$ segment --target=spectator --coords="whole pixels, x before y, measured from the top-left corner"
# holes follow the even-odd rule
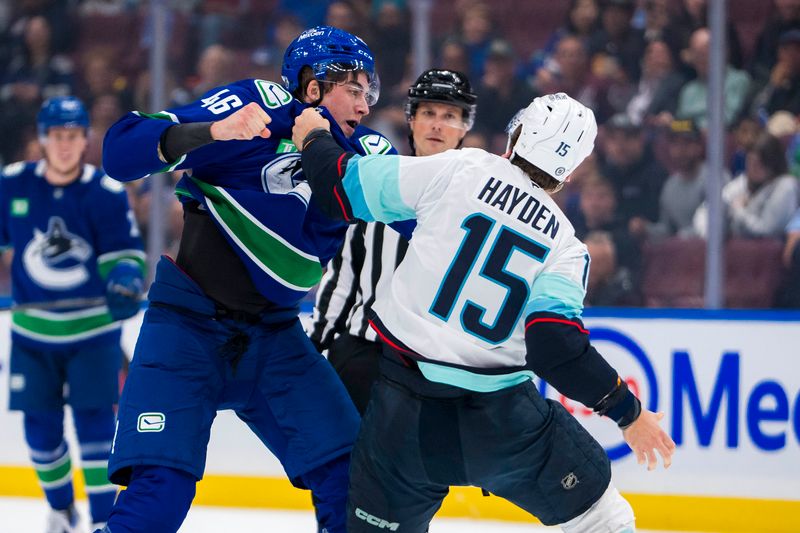
[[[636,306],[641,305],[642,299],[638,289],[638,285],[627,268],[619,266],[617,262],[617,251],[614,241],[607,232],[597,231],[587,235],[584,239],[591,261],[587,283],[587,290],[585,300],[585,306]]]
[[[224,46],[216,44],[208,47],[203,51],[198,61],[195,74],[189,81],[190,93],[187,98],[187,102],[198,98],[211,89],[217,87],[228,84],[235,79],[233,72],[234,60],[232,52]]]
[[[254,51],[251,58],[252,62],[263,71],[258,77],[265,80],[280,79],[280,67],[283,57],[283,53],[291,42],[305,29],[297,15],[293,13],[283,13],[273,18],[274,22],[268,29],[266,43]]]
[[[194,23],[195,29],[195,36],[198,40],[197,45],[198,50],[203,51],[212,45],[223,44],[231,44],[242,37],[237,37],[237,29],[244,16],[244,3],[239,0],[205,0],[197,3]]]
[[[646,0],[644,5],[645,13],[645,17],[644,38],[646,42],[660,41],[664,39],[666,34],[666,29],[671,23],[671,16],[669,0]]]
[[[69,54],[73,50],[78,34],[74,19],[71,10],[71,4],[75,3],[62,0],[16,0],[11,2],[12,11],[9,32],[14,40],[21,41],[32,18],[41,17],[45,19],[50,30],[50,47],[54,55]]]
[[[638,237],[659,238],[676,235],[684,237],[694,236],[693,220],[694,214],[705,198],[705,191],[709,170],[704,158],[705,154],[705,144],[703,136],[692,120],[675,120],[670,124],[668,143],[668,155],[673,167],[673,172],[666,181],[660,195],[658,223],[650,223],[638,217],[631,219],[631,232]],[[722,178],[724,184],[730,181],[730,176],[726,171]]]
[[[458,37],[452,37],[445,40],[442,44],[439,53],[439,63],[443,69],[458,71],[469,75],[470,67],[469,55],[465,44]]]
[[[79,93],[90,108],[94,103],[95,98],[109,94],[115,94],[120,101],[123,109],[129,109],[132,105],[132,96],[128,80],[118,72],[107,54],[99,48],[88,50],[83,56],[85,58],[83,62],[82,77],[79,81]]]
[[[617,264],[628,269],[633,278],[639,278],[641,266],[641,250],[629,232],[627,226],[617,213],[617,202],[613,185],[605,178],[596,174],[586,179],[582,185],[579,197],[579,214],[574,221],[575,235],[583,241],[590,233],[601,231],[610,235],[614,245]]]
[[[584,105],[593,109],[597,120],[601,125],[615,112],[608,99],[608,85],[596,77],[591,73],[588,50],[585,44],[581,39],[571,36],[566,36],[559,41],[553,61],[537,72],[533,85],[534,90],[540,94],[563,92],[570,95]]]
[[[734,145],[730,163],[730,174],[735,177],[745,172],[745,161],[747,152],[753,147],[762,130],[760,121],[755,116],[745,116],[738,120],[733,130],[732,135]]]
[[[566,19],[563,25],[555,30],[550,36],[544,46],[533,55],[525,72],[526,76],[534,77],[539,70],[552,62],[557,46],[561,39],[568,35],[578,37],[587,41],[598,29],[599,11],[598,0],[571,0]]]
[[[675,67],[675,62],[668,47],[664,41],[654,40],[647,44],[642,63],[642,74],[635,92],[627,105],[626,112],[633,123],[641,123],[646,120],[648,124],[654,124],[658,122],[659,115],[671,117],[675,112],[680,91],[685,82],[685,78],[681,75]]]
[[[491,112],[479,113],[476,123],[478,127],[491,132],[502,137],[498,151],[495,143],[490,144],[492,150],[502,152],[505,148],[506,135],[504,129],[508,122],[508,117],[514,116],[518,110],[527,106],[536,95],[528,85],[514,76],[516,57],[510,43],[504,40],[497,39],[492,41],[487,54],[483,76],[480,80],[477,91],[479,101],[491,102]]]
[[[604,0],[602,4],[601,19],[601,29],[593,35],[589,43],[590,53],[593,57],[593,70],[596,76],[612,81],[636,83],[640,75],[640,60],[642,51],[644,47],[644,35],[642,31],[632,27],[631,22],[635,9],[635,0]]]
[[[461,15],[459,36],[466,49],[469,63],[469,71],[464,71],[471,79],[481,79],[485,62],[493,36],[493,27],[490,7],[480,2],[475,2],[467,6]]]
[[[798,210],[792,218],[786,228],[786,241],[783,253],[783,263],[788,272],[786,278],[786,282],[782,288],[777,294],[777,307],[800,308],[800,210]]]
[[[575,221],[579,219],[580,215],[580,195],[583,184],[589,180],[599,176],[597,151],[594,151],[576,168],[566,181],[563,188],[552,195],[554,200],[564,212],[570,221]]]
[[[775,9],[773,15],[765,24],[758,38],[754,57],[751,68],[751,72],[754,78],[762,83],[769,79],[777,59],[778,41],[785,32],[795,29],[800,29],[800,0],[774,0]]]
[[[680,92],[676,116],[695,120],[701,129],[705,129],[707,125],[708,108],[707,110],[710,31],[704,27],[695,31],[690,38],[690,44],[685,57],[686,61],[693,67],[697,75],[696,79],[688,82]],[[724,122],[726,127],[732,125],[739,116],[745,105],[745,100],[750,87],[750,78],[747,73],[727,65],[725,73],[724,90]]]
[[[405,74],[407,60],[410,50],[410,28],[408,10],[400,5],[400,0],[390,0],[382,3],[378,9],[373,22],[376,30],[371,44],[376,49],[381,50],[381,61],[378,68],[382,84],[387,87],[406,87],[407,85],[401,83]]]
[[[800,28],[783,33],[778,41],[777,61],[771,71],[769,79],[764,87],[755,98],[754,105],[755,109],[770,116],[777,111],[782,110],[788,111],[794,115],[800,114]]]
[[[675,56],[679,56],[690,44],[692,35],[698,30],[707,27],[707,0],[684,0],[676,15],[672,17],[671,22],[664,32],[665,39],[669,44]],[[726,37],[729,61],[735,68],[740,69],[743,65],[743,57],[741,45],[735,27],[729,18],[726,28]],[[684,72],[687,76],[691,74],[691,68],[687,68]],[[687,67],[693,67],[689,63]]]
[[[112,124],[124,114],[124,108],[117,94],[113,93],[106,93],[108,94],[97,95],[93,100],[90,110],[90,125],[87,137],[87,147],[85,153],[85,162],[92,164],[99,167],[102,165],[102,141],[106,132]]]
[[[355,3],[349,0],[333,0],[327,7],[324,24],[330,26],[338,28],[359,36],[368,43],[372,44],[372,34],[371,27],[365,23],[365,14],[358,7]]]
[[[627,115],[620,113],[611,118],[606,124],[603,145],[605,158],[600,167],[600,172],[613,184],[619,203],[619,217],[627,223],[632,217],[640,217],[653,222],[657,221],[660,191],[667,177],[667,171],[655,157],[649,142],[643,134],[643,126],[633,123]]]
[[[22,45],[12,57],[3,77],[0,89],[0,137],[3,141],[0,151],[3,161],[7,162],[15,159],[22,146],[20,132],[33,129],[33,125],[42,100],[55,96],[72,94],[74,82],[71,61],[64,56],[54,54],[51,47],[51,28],[46,18],[40,15],[26,19]]]
[[[149,70],[141,70],[138,74],[133,89],[133,109],[144,112],[157,112],[162,109],[153,109],[151,104],[152,100],[151,96],[152,82]],[[184,89],[178,86],[173,75],[167,70],[165,84],[165,91],[166,99],[174,105],[181,105],[187,102],[188,92]]]
[[[786,227],[798,207],[798,180],[787,172],[787,165],[783,147],[778,139],[767,133],[763,133],[752,148],[747,154],[745,174],[739,176],[725,186],[722,191],[722,197],[726,212],[727,227],[731,236],[753,238],[782,238]],[[707,210],[704,206],[695,213],[695,228],[701,236],[705,236],[707,227]]]

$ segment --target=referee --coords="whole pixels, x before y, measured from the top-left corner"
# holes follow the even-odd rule
[[[394,271],[403,259],[409,242],[395,230],[381,223],[367,223],[360,221],[349,228],[342,249],[330,263],[318,289],[310,335],[311,339],[320,351],[328,349],[328,358],[343,382],[360,414],[363,415],[369,400],[372,385],[379,375],[378,362],[383,350],[375,332],[371,329],[367,317],[378,293],[387,289]],[[474,123],[477,99],[465,74],[450,70],[432,69],[423,73],[409,89],[405,111],[409,129],[409,141],[415,156],[431,155],[460,147],[464,137]],[[410,221],[393,226],[408,236],[413,231],[414,223]]]

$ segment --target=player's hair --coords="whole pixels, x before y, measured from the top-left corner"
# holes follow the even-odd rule
[[[510,163],[518,167],[538,186],[548,193],[554,193],[559,191],[564,183],[556,179],[535,165],[513,153],[510,158]],[[511,139],[510,146],[513,147],[516,143],[522,131],[522,125],[520,124],[511,135]]]
[[[325,81],[333,83],[319,83],[320,89],[320,97],[315,101],[309,104],[315,107],[320,104],[325,94],[329,93],[334,87],[336,83],[346,82],[357,78],[359,71],[348,71],[332,70],[326,74]],[[305,101],[305,96],[308,85],[313,81],[319,81],[313,70],[310,66],[304,66],[299,75],[299,84],[293,96],[300,101]]]

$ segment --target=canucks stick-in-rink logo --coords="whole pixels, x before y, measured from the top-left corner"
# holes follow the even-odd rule
[[[86,282],[89,278],[89,272],[84,263],[92,256],[92,248],[83,238],[69,232],[64,221],[59,217],[50,217],[46,233],[34,227],[33,238],[24,249],[22,261],[25,270],[33,281],[42,287],[53,290],[66,290],[74,288]]]
[[[308,204],[311,194],[310,186],[308,185],[302,172],[301,162],[299,153],[295,152],[281,155],[270,162],[261,169],[262,185],[264,190],[272,194],[291,194],[297,196],[306,204]]]
[[[300,157],[300,153],[289,153],[280,156],[271,161],[262,168],[262,184],[265,191],[274,194],[285,194],[290,192],[299,184],[305,180],[302,170]]]

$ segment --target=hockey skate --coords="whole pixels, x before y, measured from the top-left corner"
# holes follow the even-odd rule
[[[49,516],[45,533],[83,533],[79,528],[79,516],[74,505],[71,505],[69,508],[62,510],[51,509]]]

